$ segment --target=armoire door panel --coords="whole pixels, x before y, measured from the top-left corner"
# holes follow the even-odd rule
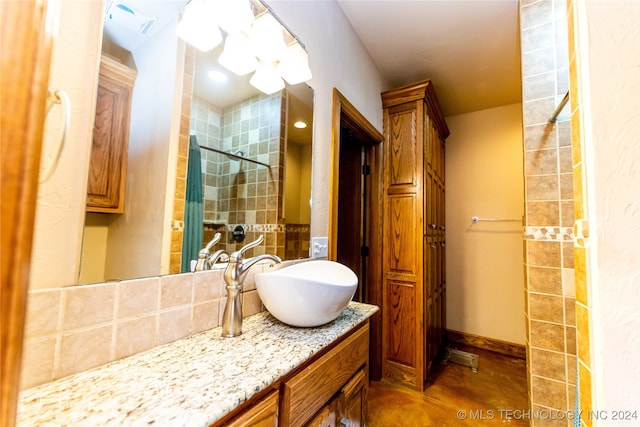
[[[388,281],[386,288],[386,299],[385,297],[386,311],[387,351],[387,359],[407,366],[416,367],[416,342],[415,319],[415,298],[416,294],[415,283],[410,283],[394,282]]]
[[[419,241],[415,235],[417,223],[416,212],[418,207],[416,201],[417,199],[415,195],[394,195],[388,197],[387,230],[387,238],[385,243],[387,246],[386,255],[388,268],[385,271],[392,272],[416,274],[416,256],[420,256],[416,246]]]
[[[388,186],[407,184],[416,185],[416,152],[417,148],[416,139],[416,114],[414,110],[395,112],[389,115],[390,132],[388,152],[388,159],[389,173],[387,177],[388,181]]]

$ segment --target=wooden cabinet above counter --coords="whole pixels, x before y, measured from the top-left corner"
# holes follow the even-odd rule
[[[112,213],[124,213],[124,205],[130,124],[130,115],[133,87],[136,76],[136,71],[117,61],[103,54],[101,58],[94,127],[89,172],[87,195],[87,212]]]

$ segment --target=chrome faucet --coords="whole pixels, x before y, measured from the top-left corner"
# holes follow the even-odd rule
[[[221,240],[221,234],[216,232],[211,241],[202,249],[199,252],[198,259],[194,271],[201,271],[208,270],[212,269],[213,265],[219,260],[226,262],[228,258],[227,254],[224,250],[220,249],[216,251],[212,254],[210,252],[211,248]]]
[[[242,334],[242,317],[243,317],[241,296],[242,284],[249,269],[258,262],[266,259],[270,259],[276,263],[280,263],[281,259],[275,255],[265,254],[256,256],[246,261],[242,258],[244,252],[260,244],[263,240],[263,235],[260,235],[257,240],[244,246],[238,251],[233,252],[229,257],[228,264],[224,272],[225,287],[227,292],[227,299],[222,321],[222,337],[234,337]]]

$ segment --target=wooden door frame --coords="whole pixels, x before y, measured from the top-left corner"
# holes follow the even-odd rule
[[[339,171],[341,122],[346,119],[358,128],[367,140],[365,145],[370,168],[370,204],[367,208],[367,233],[366,238],[369,248],[369,255],[365,261],[365,268],[368,273],[365,300],[369,303],[376,305],[382,310],[382,245],[383,239],[382,232],[383,206],[376,194],[381,194],[383,186],[383,152],[382,148],[383,136],[335,87],[333,91],[332,112],[331,175],[330,184],[330,193],[329,238],[328,259],[337,260],[338,215]],[[371,318],[371,341],[374,345],[370,346],[370,376],[374,379],[381,379],[381,310]]]
[[[3,51],[0,84],[2,117],[1,122],[2,175],[1,186],[2,201],[1,214],[1,258],[0,307],[0,426],[15,426],[19,386],[34,223],[41,150],[45,120],[53,37],[54,19],[57,19],[57,2],[44,0],[26,1],[12,1],[0,3],[1,19],[0,38]]]

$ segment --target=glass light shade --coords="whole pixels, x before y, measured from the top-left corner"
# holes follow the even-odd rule
[[[218,27],[215,21],[215,15],[211,3],[205,0],[192,0],[185,8],[184,14],[176,29],[176,34],[186,42],[204,52],[212,49],[222,42],[222,36]]]
[[[237,33],[226,36],[225,46],[223,51],[218,58],[218,62],[230,71],[241,76],[250,73],[256,69],[258,62],[253,53],[252,49],[252,45],[248,37],[243,33]]]
[[[244,31],[248,32],[255,19],[249,0],[216,0],[216,9],[218,13],[218,25],[229,35]]]
[[[295,85],[299,83],[304,82],[312,78],[311,71],[308,64],[308,54],[299,43],[295,42],[288,46],[285,54],[278,65],[278,71],[284,80],[291,85]]]
[[[265,13],[256,19],[251,30],[251,38],[253,45],[255,56],[259,58],[262,62],[268,63],[280,60],[284,55],[286,51],[286,45],[284,41],[283,27],[278,22],[272,15]]]
[[[277,71],[277,64],[274,62],[260,62],[254,74],[250,80],[250,84],[264,93],[269,95],[283,89],[285,85],[284,82]]]

